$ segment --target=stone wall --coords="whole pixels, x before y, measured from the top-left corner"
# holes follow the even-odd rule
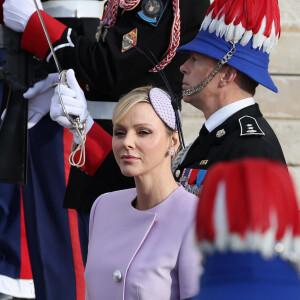
[[[281,37],[277,46],[271,54],[270,59],[271,60],[269,69],[273,79],[279,90],[278,95],[262,87],[259,87],[256,94],[255,99],[259,104],[264,115],[270,123],[277,135],[282,146],[287,162],[295,183],[299,200],[300,198],[300,104],[297,87],[300,87],[300,60],[299,56],[300,42],[300,0],[279,0],[279,4],[281,13],[281,29],[282,27]],[[186,144],[192,142],[197,135],[204,121],[203,114],[194,108],[187,104],[183,104],[183,119],[184,121],[183,128]]]

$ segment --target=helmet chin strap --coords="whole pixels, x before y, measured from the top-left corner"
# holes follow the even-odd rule
[[[183,90],[182,95],[185,96],[189,96],[194,94],[198,92],[204,88],[216,75],[223,66],[224,65],[219,62],[221,61],[219,61],[211,72],[206,79],[204,79],[201,83],[194,87],[187,89]]]
[[[182,95],[185,96],[189,96],[195,94],[204,88],[216,75],[232,56],[236,50],[235,46],[236,42],[232,41],[229,42],[232,44],[232,48],[225,54],[223,58],[218,61],[214,68],[211,72],[206,79],[204,79],[201,83],[196,86],[189,89],[186,89],[182,91]]]

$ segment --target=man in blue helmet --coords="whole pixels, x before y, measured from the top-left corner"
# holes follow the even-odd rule
[[[211,5],[195,39],[185,45],[178,48],[178,52],[189,52],[190,58],[179,68],[183,74],[183,100],[201,110],[204,114],[206,120],[195,142],[178,156],[174,169],[175,177],[181,184],[194,193],[198,194],[201,188],[201,183],[208,168],[218,161],[227,161],[248,156],[274,159],[285,163],[285,159],[277,137],[268,123],[264,118],[253,98],[255,93],[256,87],[260,84],[273,91],[278,91],[271,78],[268,71],[269,55],[272,49],[276,44],[280,35],[280,18],[277,0],[268,1],[269,10],[264,11],[264,1],[255,3],[251,0],[225,1],[216,0]]]

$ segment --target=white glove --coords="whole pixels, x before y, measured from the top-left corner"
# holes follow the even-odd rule
[[[23,94],[24,98],[28,99],[28,129],[29,129],[36,125],[40,119],[50,111],[51,98],[54,94],[55,89],[49,86],[55,83],[58,83],[59,77],[58,73],[52,73],[47,76],[47,78],[36,83]]]
[[[87,103],[84,94],[82,90],[78,84],[73,70],[69,69],[67,72],[67,82],[68,86],[61,84],[60,83],[60,87],[56,86],[55,93],[51,100],[50,112],[50,116],[53,120],[57,122],[62,126],[68,128],[73,134],[75,143],[80,144],[80,138],[77,133],[77,132],[72,125],[65,115],[60,102],[59,97],[59,87],[60,89],[60,94],[65,107],[67,113],[73,118],[77,115],[80,119],[80,123],[83,124],[87,118],[88,122],[87,123],[86,134],[90,129],[94,122],[88,112],[87,107]]]
[[[31,16],[36,10],[36,8],[33,0],[5,0],[4,4],[3,5],[3,20],[5,25],[11,29],[18,32],[24,32],[26,26],[28,21]],[[40,0],[36,0],[39,8],[42,9],[42,5]]]

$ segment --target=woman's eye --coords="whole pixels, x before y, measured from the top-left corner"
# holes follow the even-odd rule
[[[137,134],[142,135],[148,135],[152,133],[148,130],[141,130],[137,132],[139,133]]]
[[[113,134],[115,136],[121,136],[125,135],[125,132],[123,131],[114,131]]]

